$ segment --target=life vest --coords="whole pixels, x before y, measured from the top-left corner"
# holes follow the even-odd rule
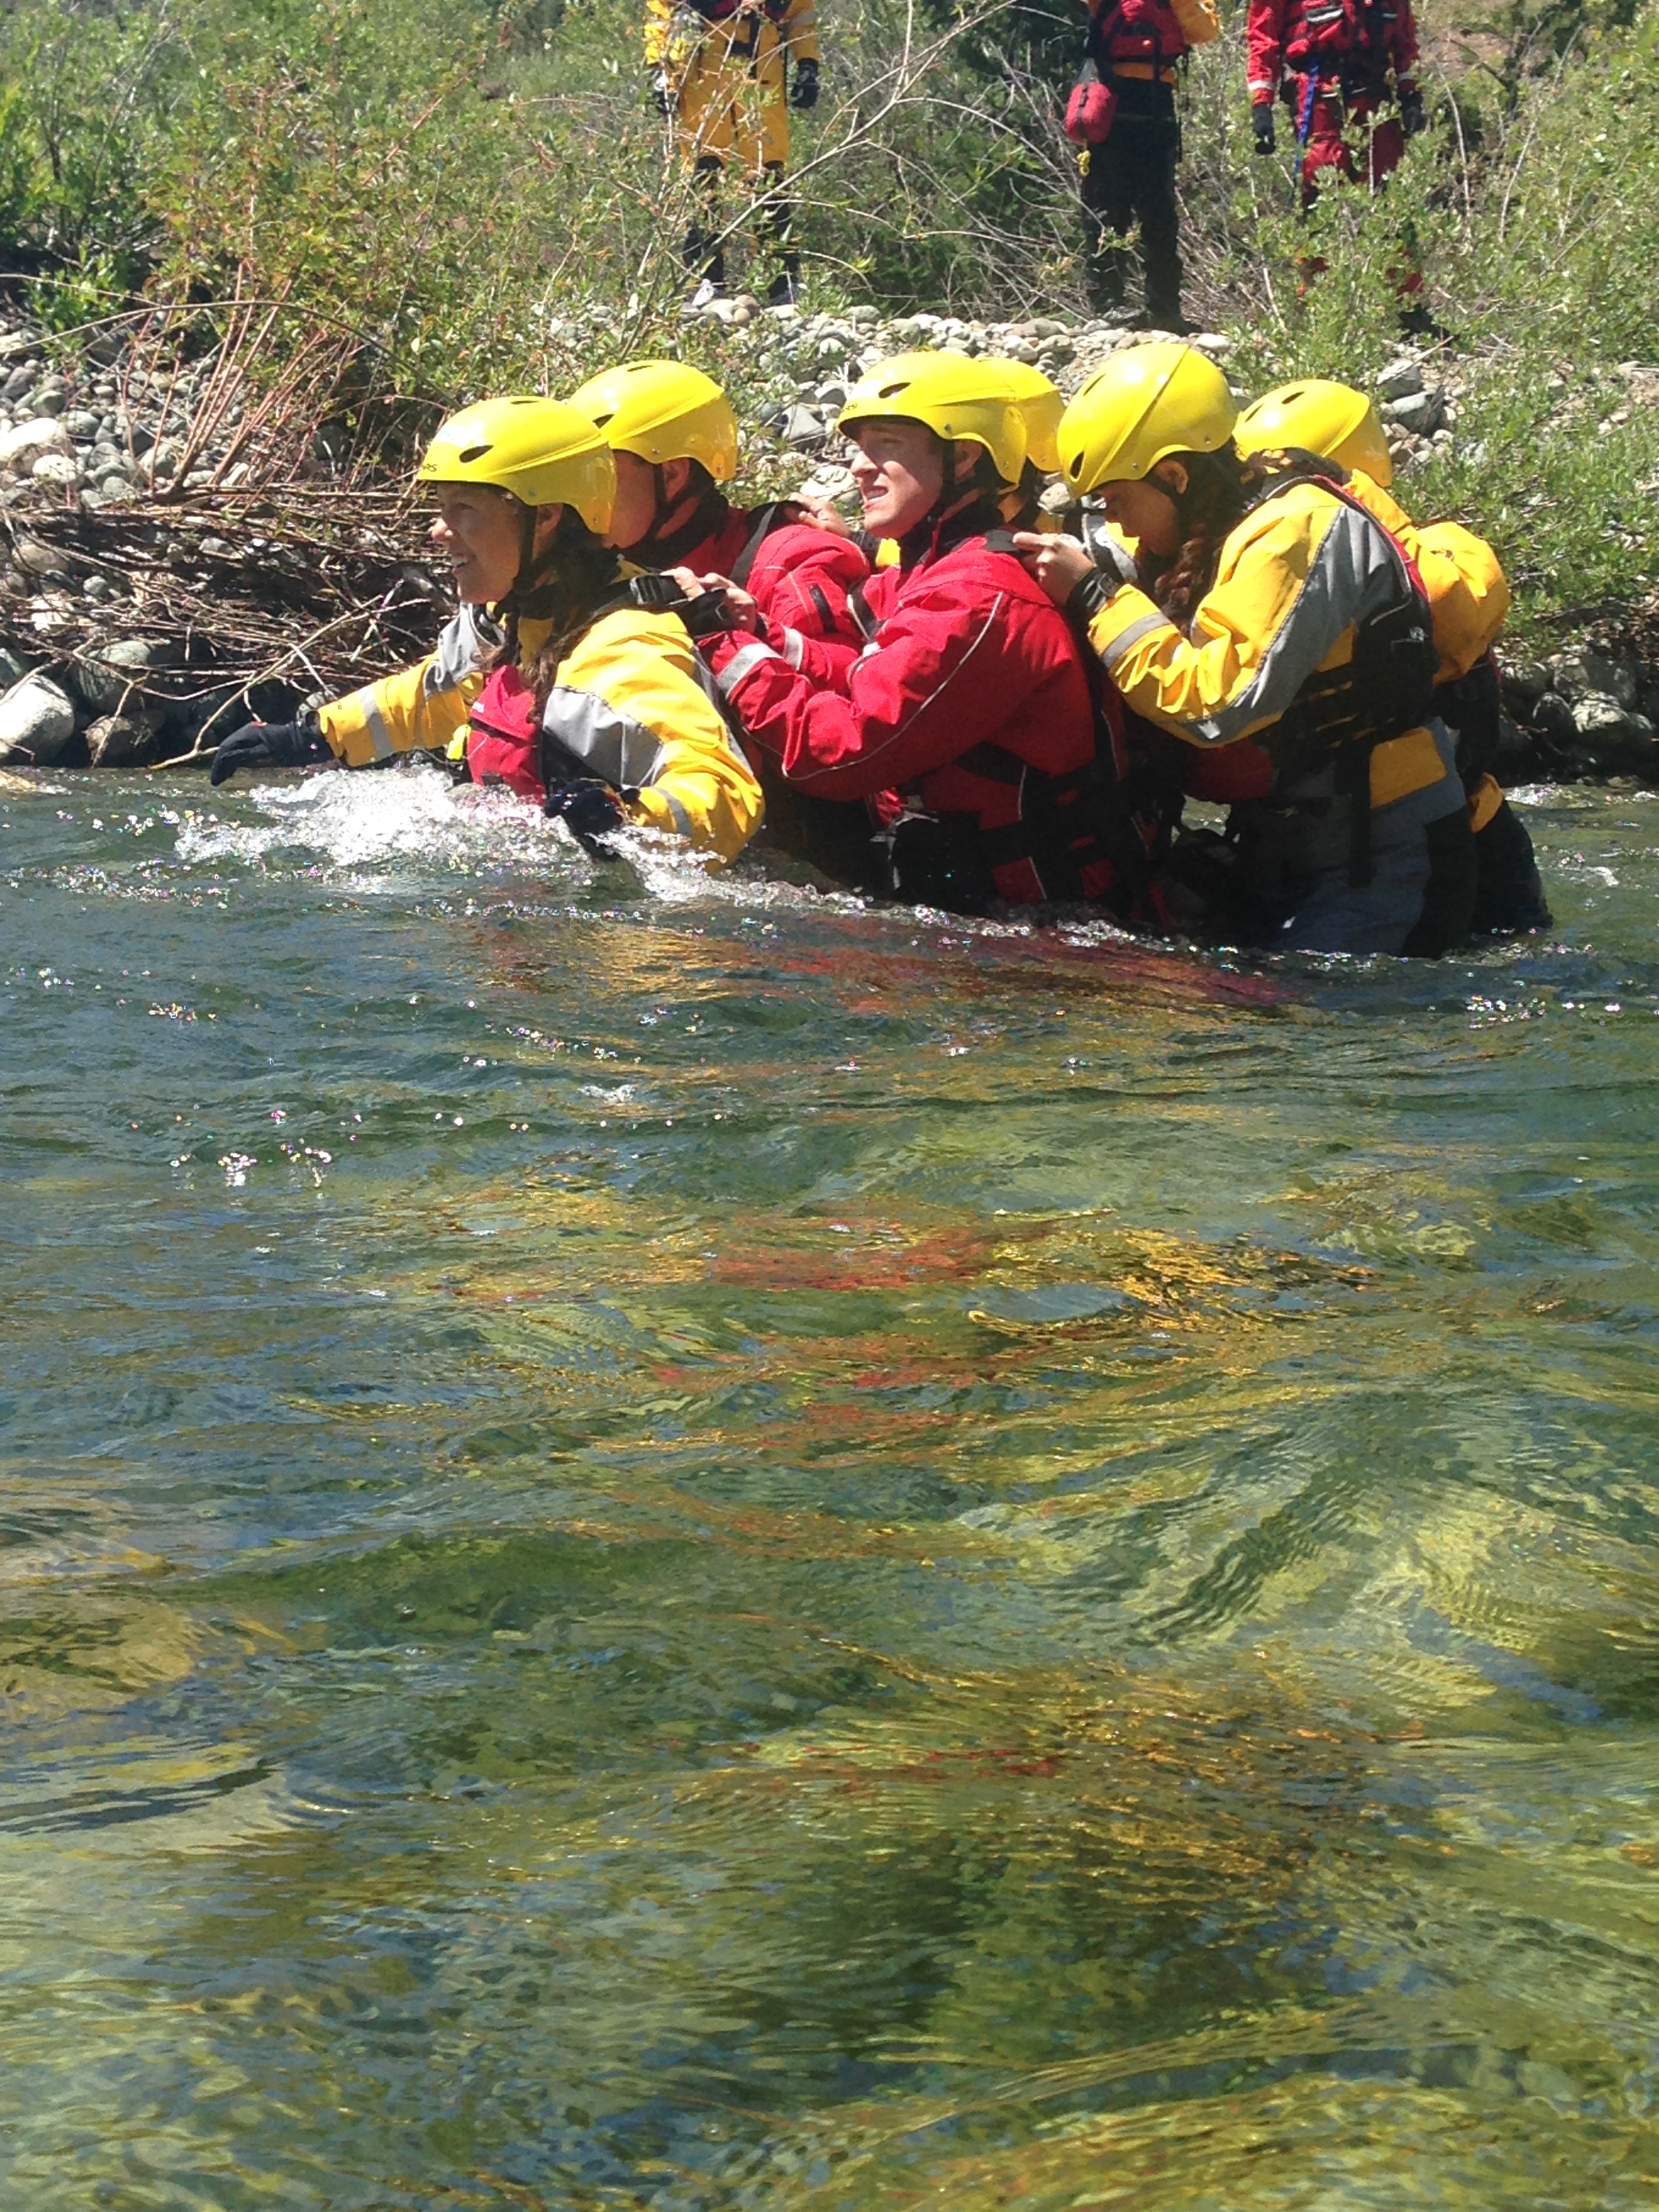
[[[1293,2],[1284,45],[1287,69],[1298,75],[1335,73],[1341,76],[1346,91],[1382,90],[1399,40],[1400,19],[1395,0],[1300,0],[1299,6]]]
[[[474,783],[504,783],[522,798],[540,801],[545,791],[541,769],[540,728],[533,695],[515,664],[493,668],[471,711],[465,757],[469,775]]]
[[[1091,20],[1085,52],[1104,77],[1116,67],[1133,64],[1147,65],[1154,80],[1161,78],[1189,49],[1189,42],[1169,0],[1151,0],[1133,24],[1125,21],[1121,8],[1116,4],[1103,8]]]
[[[1272,762],[1279,784],[1335,764],[1337,790],[1348,799],[1352,811],[1351,878],[1357,886],[1370,881],[1370,755],[1376,747],[1419,726],[1433,712],[1439,654],[1434,641],[1431,605],[1416,564],[1397,538],[1346,488],[1340,471],[1323,458],[1292,449],[1244,510],[1247,515],[1297,484],[1315,483],[1358,515],[1387,544],[1396,573],[1396,592],[1386,605],[1354,623],[1352,656],[1342,666],[1313,672],[1285,712],[1253,739]]]

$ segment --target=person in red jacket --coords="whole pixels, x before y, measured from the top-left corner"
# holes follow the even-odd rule
[[[1290,111],[1298,147],[1304,209],[1312,204],[1322,173],[1330,168],[1376,191],[1399,164],[1406,140],[1425,127],[1424,101],[1412,74],[1419,50],[1411,0],[1249,0],[1247,32],[1247,79],[1256,152],[1271,155],[1275,147],[1274,100],[1282,98]],[[1392,102],[1398,114],[1382,114]]]
[[[703,645],[721,691],[737,708],[750,742],[777,762],[792,788],[846,801],[897,792],[902,809],[887,828],[883,888],[897,898],[976,913],[997,904],[1103,899],[1114,891],[1115,870],[1093,805],[1097,724],[1089,676],[1067,621],[1025,572],[1003,526],[998,496],[1019,481],[1025,432],[998,365],[936,351],[902,356],[872,368],[850,394],[839,421],[858,447],[853,465],[869,531],[899,544],[899,564],[878,573],[866,589],[875,635],[850,665],[825,665],[809,653],[797,667],[781,629],[741,593],[727,592],[738,629]]]
[[[1139,222],[1146,323],[1159,329],[1184,332],[1176,175],[1182,143],[1174,90],[1176,67],[1190,48],[1217,38],[1219,27],[1215,0],[1085,0],[1091,12],[1084,74],[1101,88],[1091,102],[1068,112],[1068,132],[1078,142],[1089,300],[1095,310],[1109,315],[1125,305],[1130,257],[1125,242],[1133,222]]]

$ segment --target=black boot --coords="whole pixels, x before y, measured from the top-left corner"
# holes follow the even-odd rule
[[[799,302],[800,282],[800,264],[799,253],[786,252],[781,256],[781,266],[764,296],[764,304],[769,307],[793,306]]]
[[[1101,319],[1121,320],[1128,319],[1126,298],[1130,256],[1121,245],[1112,245],[1089,253],[1085,270],[1087,294],[1091,312]]]

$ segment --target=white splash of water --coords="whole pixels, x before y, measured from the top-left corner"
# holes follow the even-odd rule
[[[418,763],[371,774],[327,772],[295,782],[256,786],[236,796],[267,818],[252,823],[234,813],[189,812],[179,828],[178,853],[185,863],[237,860],[268,866],[278,854],[318,856],[328,872],[390,870],[390,878],[407,878],[412,861],[422,875],[528,873],[584,882],[592,867],[562,824],[544,821],[537,810],[507,792],[453,783],[441,773]]]

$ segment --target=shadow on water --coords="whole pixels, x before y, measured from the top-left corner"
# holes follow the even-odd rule
[[[237,790],[83,776],[0,801],[5,1036],[0,1815],[0,2168],[7,2208],[596,2208],[823,2212],[892,2207],[1650,2206],[1657,2196],[1659,1565],[1655,1565],[1655,799],[1630,792],[1528,793],[1559,927],[1454,962],[1258,963],[865,908],[744,873],[714,879],[647,843],[605,871],[511,803],[404,774]]]

